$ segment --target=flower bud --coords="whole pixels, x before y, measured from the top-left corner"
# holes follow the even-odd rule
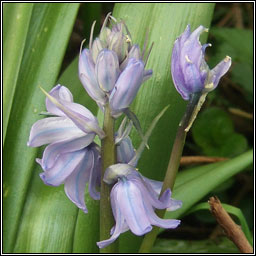
[[[106,92],[110,92],[114,87],[118,77],[119,73],[119,64],[117,56],[115,52],[114,51],[103,49],[98,56],[95,68],[96,75],[98,80],[98,83],[101,89]]]
[[[227,72],[231,64],[231,58],[229,57],[224,61],[217,65],[211,72],[204,58],[205,56],[205,48],[212,45],[206,44],[202,46],[199,40],[199,37],[202,32],[207,32],[208,30],[201,25],[195,30],[191,33],[189,24],[186,29],[182,35],[176,39],[174,45],[172,54],[171,69],[172,76],[174,84],[177,90],[185,100],[188,100],[193,93],[210,91],[216,88],[220,78]]]
[[[138,61],[132,58],[133,59],[130,59],[127,66],[120,75],[112,92],[110,96],[110,106],[112,111],[112,115],[118,117],[125,108],[128,108],[131,103],[135,97],[143,81],[144,73],[144,65],[142,61]]]
[[[81,82],[89,95],[98,103],[102,105],[104,105],[106,101],[106,97],[105,94],[100,88],[97,81],[95,74],[95,66],[89,50],[88,49],[84,49],[81,53],[79,59],[79,77]]]

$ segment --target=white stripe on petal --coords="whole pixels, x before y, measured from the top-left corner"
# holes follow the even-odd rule
[[[84,199],[86,183],[88,182],[91,170],[92,170],[94,163],[94,158],[93,153],[91,150],[85,149],[86,152],[84,158],[76,169],[65,181],[65,187],[64,185],[66,195],[67,195],[70,200],[77,205],[77,207],[84,211],[86,213],[88,212],[85,203],[85,199]]]
[[[79,138],[73,139],[69,139],[64,141],[53,143],[46,147],[43,154],[42,163],[42,168],[46,171],[50,168],[52,168],[55,163],[56,160],[61,154],[69,152],[73,152],[82,149],[86,147],[93,141],[95,134],[88,134],[84,136]]]
[[[124,180],[126,181],[120,181],[119,180],[120,184],[118,187],[117,196],[118,205],[129,227],[134,234],[139,236],[149,232],[152,228],[148,219],[147,215],[148,215],[144,208],[143,201],[144,200],[138,187],[132,182],[128,180]]]
[[[71,174],[80,163],[82,159],[83,159],[85,154],[85,150],[81,150],[79,151],[78,151],[62,154],[56,161],[53,167],[47,171],[44,172],[40,174],[40,176],[44,182],[45,184],[53,186],[58,186],[63,183],[66,178]]]
[[[46,144],[48,144],[60,141],[69,139],[73,139],[81,137],[85,135],[85,133],[78,128],[77,127],[69,118],[65,117],[50,117],[37,121],[32,127],[30,133],[29,141],[28,141],[27,145],[33,147],[37,147]]]

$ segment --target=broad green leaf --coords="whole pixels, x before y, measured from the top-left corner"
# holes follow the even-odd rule
[[[199,176],[195,176],[193,179],[189,180],[176,188],[174,185],[173,197],[183,201],[183,206],[179,210],[172,212],[166,212],[165,218],[179,218],[191,207],[209,193],[215,188],[234,175],[242,171],[253,162],[253,151],[249,150],[241,155],[230,160],[218,164],[216,167],[209,170],[207,166],[208,171],[204,173],[201,171],[203,173],[199,173]],[[183,174],[185,176],[185,170]],[[188,174],[191,175],[191,173]]]
[[[207,254],[211,253],[216,254],[235,253],[239,253],[239,251],[232,241],[225,237],[221,237],[217,242],[213,240],[208,239],[202,240],[178,240],[162,239],[158,239],[157,238],[156,243],[151,252],[151,253],[168,254],[182,254],[180,253],[189,254],[193,253],[196,254]]]
[[[173,85],[170,72],[171,57],[171,53],[174,41],[185,29],[189,22],[193,30],[201,24],[207,27],[209,27],[213,11],[214,4],[196,3],[137,3],[133,4],[127,3],[115,4],[113,16],[118,19],[123,19],[127,25],[132,37],[133,42],[139,44],[142,49],[147,31],[149,45],[154,41],[154,45],[147,64],[147,68],[153,69],[153,76],[145,83],[141,87],[131,109],[136,115],[140,121],[142,129],[145,133],[156,115],[166,106],[170,104],[170,108],[166,112],[157,125],[152,134],[148,142],[150,149],[144,151],[138,165],[139,170],[146,176],[153,179],[161,180],[164,176],[178,125],[184,112],[186,103],[176,91]],[[126,233],[120,238],[120,252],[137,252],[139,241],[142,238]],[[131,136],[135,147],[137,148],[141,140],[136,132],[132,132]],[[207,32],[200,37],[202,42],[206,40]]]
[[[31,252],[30,249],[35,249],[36,244],[30,247],[29,238],[31,236],[39,237],[40,229],[26,217],[31,214],[30,210],[34,210],[36,206],[30,204],[30,200],[26,200],[29,192],[31,197],[40,199],[41,191],[41,187],[31,183],[33,174],[38,175],[35,171],[35,159],[37,156],[38,149],[29,148],[26,146],[31,126],[34,122],[41,117],[37,114],[46,109],[44,105],[45,97],[39,90],[39,85],[48,90],[53,87],[57,78],[70,34],[72,29],[79,5],[80,4],[38,3],[34,5],[28,30],[26,42],[17,82],[18,86],[16,87],[6,137],[3,158],[5,164],[3,172],[4,184],[3,182],[4,195],[3,202],[4,206],[3,215],[3,238],[4,252],[14,252],[15,243],[17,246],[17,250],[22,251]],[[42,244],[49,244],[44,241],[48,235],[48,241],[57,237],[56,233],[52,232],[52,237],[48,234],[40,234]],[[65,229],[65,225],[58,226],[59,235]],[[38,248],[42,248],[38,240],[37,241]],[[47,213],[47,205],[43,204]],[[47,222],[52,223],[49,217]],[[45,190],[50,189],[44,186]],[[19,241],[18,246],[15,241]],[[42,220],[41,224],[46,222]]]
[[[241,209],[238,208],[228,204],[222,203],[221,203],[224,209],[229,213],[235,216],[239,221],[241,225],[241,227],[246,237],[252,246],[252,236],[248,226],[245,218],[241,210]],[[191,208],[186,214],[187,215],[197,211],[204,210],[208,210],[209,212],[210,208],[209,203],[205,203],[203,202]]]
[[[20,3],[4,3],[3,6],[3,143],[5,140],[5,136],[14,95],[21,62],[29,24],[30,19],[33,6],[33,4],[31,3],[24,4]]]
[[[215,107],[211,107],[200,113],[199,114],[192,128],[192,135],[195,142],[202,150],[203,154],[211,156],[232,157],[240,154],[244,152],[247,148],[247,141],[244,135],[235,132],[232,120],[227,113],[223,110]]]
[[[229,51],[227,52],[222,54],[229,55],[232,57],[234,61],[245,62],[250,64],[251,66],[253,63],[253,31],[245,29],[227,28],[223,28],[215,27],[211,29],[210,33],[215,36],[218,42],[222,43],[226,43],[230,46],[225,49]]]

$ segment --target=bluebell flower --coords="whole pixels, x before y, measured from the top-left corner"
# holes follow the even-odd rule
[[[170,211],[176,210],[182,206],[182,201],[171,198],[171,190],[167,189],[159,198],[163,182],[153,180],[145,177],[138,172],[136,168],[137,162],[142,150],[147,142],[148,141],[143,141],[136,153],[129,136],[132,126],[132,122],[130,121],[127,126],[127,117],[122,122],[115,136],[115,142],[117,146],[117,164],[112,165],[107,168],[104,175],[103,181],[108,184],[116,183],[113,187],[110,194],[112,210],[116,223],[110,232],[111,237],[109,239],[96,243],[100,248],[104,248],[116,240],[120,234],[125,232],[130,229],[134,234],[140,236],[151,231],[153,225],[165,228],[175,228],[180,224],[179,220],[162,219],[157,216],[154,211],[156,209],[166,209]],[[147,133],[147,137],[149,136],[157,122],[164,112],[163,110],[155,119],[152,123]]]
[[[64,184],[66,193],[70,200],[76,204],[81,209],[85,212],[87,212],[84,200],[84,191],[87,182],[89,185],[89,192],[93,199],[99,199],[99,192],[95,189],[100,183],[100,155],[98,146],[93,141],[98,131],[104,137],[104,133],[99,126],[97,120],[90,111],[81,105],[73,102],[73,97],[70,91],[64,86],[58,85],[51,90],[46,99],[46,108],[49,114],[54,116],[45,118],[36,122],[32,127],[27,145],[33,147],[38,147],[42,145],[49,144],[44,151],[42,159],[35,159],[41,166],[44,172],[39,175],[46,185],[57,186]]]
[[[171,71],[174,84],[177,90],[180,94],[184,100],[188,100],[192,94],[199,92],[205,93],[214,90],[217,86],[221,77],[228,71],[231,65],[231,58],[227,55],[220,63],[210,70],[204,58],[205,56],[205,48],[212,45],[208,44],[201,45],[199,38],[200,34],[205,31],[209,30],[201,25],[195,30],[191,32],[189,24],[181,36],[177,38],[174,44],[172,54],[171,67]]]
[[[180,220],[172,219],[162,219],[157,216],[154,211],[156,209],[164,209],[169,208],[176,209],[180,207],[181,205],[180,201],[171,200],[171,193],[170,188],[166,190],[158,200],[158,195],[152,187],[151,183],[141,175],[131,166],[127,164],[115,164],[106,169],[104,177],[104,181],[107,183],[114,183],[117,179],[117,183],[113,187],[110,194],[112,210],[116,223],[110,232],[111,236],[109,239],[102,241],[96,243],[100,248],[104,248],[116,240],[120,234],[130,230],[136,235],[141,236],[151,231],[152,229],[152,225],[158,226],[162,228],[173,229],[177,227],[180,223]]]
[[[145,53],[145,48],[142,53],[141,53],[138,45],[132,43],[131,36],[124,22],[117,23],[115,19],[108,14],[101,29],[99,37],[93,40],[93,32],[95,23],[93,24],[91,34],[89,45],[89,49],[85,49],[81,51],[79,59],[79,77],[81,82],[88,93],[96,102],[103,111],[105,105],[109,102],[112,112],[112,116],[116,118],[122,114],[125,109],[129,108],[129,107],[136,95],[142,83],[151,77],[152,73],[152,70],[145,70],[145,64],[143,60]],[[110,17],[115,23],[111,30],[106,25]]]

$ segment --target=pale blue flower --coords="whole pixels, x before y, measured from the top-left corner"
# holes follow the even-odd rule
[[[162,228],[173,229],[177,227],[180,223],[180,220],[172,219],[162,219],[157,216],[154,211],[156,209],[162,209],[171,208],[176,209],[180,207],[180,201],[171,200],[171,193],[170,188],[166,190],[158,200],[158,195],[150,183],[131,166],[127,164],[117,164],[111,166],[105,171],[104,180],[105,182],[110,183],[117,182],[113,187],[110,194],[112,210],[116,223],[110,232],[111,236],[109,239],[102,241],[96,243],[100,248],[104,248],[116,240],[120,234],[125,232],[130,229],[135,235],[140,236],[144,235],[152,230],[152,225],[158,226]]]
[[[99,199],[99,192],[95,189],[100,183],[100,155],[98,146],[93,141],[97,131],[103,136],[105,135],[99,126],[97,120],[90,111],[81,105],[73,102],[73,97],[70,91],[64,86],[58,85],[51,90],[46,99],[46,108],[49,114],[54,116],[45,118],[36,122],[32,127],[27,145],[33,147],[38,147],[42,145],[49,144],[44,151],[42,159],[36,159],[44,171],[40,176],[46,185],[57,186],[64,184],[66,193],[70,200],[76,204],[81,209],[85,212],[87,212],[84,200],[84,194],[86,183],[89,183],[89,193],[95,199]]]

